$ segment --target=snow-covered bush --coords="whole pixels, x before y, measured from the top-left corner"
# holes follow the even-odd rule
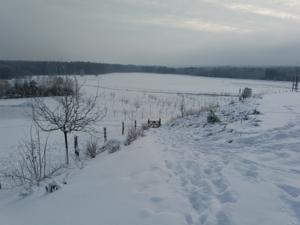
[[[147,123],[143,123],[141,127],[142,131],[143,129],[144,131],[149,129],[149,127]]]
[[[125,142],[124,141],[124,145],[129,145],[139,137],[144,136],[144,130],[141,128],[136,128],[133,126],[128,129],[128,131]]]
[[[97,154],[98,144],[99,143],[95,140],[91,139],[86,145],[86,155],[90,158],[95,158]]]
[[[50,181],[52,182],[47,183],[45,187],[45,189],[47,193],[51,193],[59,189],[60,188],[60,184],[59,186],[55,181]]]
[[[220,122],[220,119],[219,118],[212,109],[210,109],[207,116],[207,122],[210,123],[216,123]]]
[[[110,140],[105,143],[99,150],[101,152],[107,151],[109,153],[113,153],[119,151],[121,146],[121,142],[118,140],[113,140],[115,139],[111,140]]]
[[[248,98],[250,98],[252,95],[252,89],[250,88],[244,88],[243,92],[242,93],[242,97],[243,99]]]
[[[252,113],[252,115],[260,115],[262,113],[256,109],[254,109]]]

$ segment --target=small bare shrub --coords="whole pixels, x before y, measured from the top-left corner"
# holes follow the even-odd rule
[[[0,174],[5,178],[11,181],[17,185],[39,185],[41,181],[52,176],[55,172],[61,168],[61,165],[54,168],[49,168],[49,162],[47,158],[48,148],[48,136],[43,144],[41,139],[39,130],[36,126],[34,132],[31,127],[30,134],[30,140],[22,145],[22,150],[16,159],[15,164],[11,163],[10,167],[4,171],[0,171]]]
[[[208,123],[219,123],[220,121],[219,117],[218,117],[212,109],[210,109],[208,113],[207,120]]]
[[[136,128],[133,126],[128,129],[128,131],[126,139],[124,143],[124,145],[129,145],[139,137],[144,136],[144,130],[141,128]]]
[[[91,139],[86,145],[86,155],[90,158],[95,158],[97,154],[98,144],[99,143],[95,140]]]
[[[110,140],[106,142],[99,150],[101,152],[107,151],[108,153],[112,153],[116,152],[120,150],[121,144],[119,140]]]

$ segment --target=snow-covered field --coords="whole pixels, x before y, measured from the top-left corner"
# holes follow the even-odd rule
[[[127,147],[123,146],[121,151],[113,154],[100,154],[96,159],[86,162],[83,170],[75,169],[62,176],[57,177],[57,181],[68,180],[67,184],[53,194],[45,194],[44,187],[36,187],[32,194],[24,198],[19,196],[15,190],[0,190],[0,225],[52,225],[141,224],[151,224],[228,225],[232,224],[245,225],[293,225],[300,224],[300,108],[299,93],[287,93],[290,83],[259,81],[209,78],[168,75],[135,74],[111,74],[111,75],[80,77],[81,81],[85,80],[85,94],[93,94],[97,90],[96,86],[100,86],[101,104],[108,109],[108,114],[99,127],[100,132],[105,125],[108,130],[108,138],[122,139],[120,125],[123,120],[128,127],[136,119],[139,125],[149,118],[154,119],[161,117],[164,124],[161,128],[148,131],[145,136]],[[0,100],[0,132],[1,138],[0,157],[7,159],[10,153],[16,150],[20,140],[25,139],[31,124],[30,117],[25,111],[30,99]],[[220,104],[217,113],[222,122],[214,125],[206,125],[206,112],[200,115],[174,119],[180,114],[180,103],[183,97],[186,109],[196,109],[213,104]],[[206,94],[238,94],[240,88],[251,87],[256,95],[264,94],[262,98],[254,98],[242,103],[237,102],[230,104],[237,97],[211,96]],[[54,135],[52,146],[58,148],[62,143],[61,137]],[[260,115],[252,115],[254,109],[261,111]]]

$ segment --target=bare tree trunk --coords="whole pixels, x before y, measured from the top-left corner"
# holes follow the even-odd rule
[[[64,132],[65,145],[65,149],[66,153],[65,151],[66,157],[66,165],[69,165],[69,161],[68,146],[68,141],[67,132]]]

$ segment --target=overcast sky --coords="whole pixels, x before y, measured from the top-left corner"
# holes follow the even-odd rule
[[[300,62],[300,0],[153,0],[0,0],[0,59],[49,60],[75,60],[131,64],[153,64],[177,66],[200,65],[294,65]]]

